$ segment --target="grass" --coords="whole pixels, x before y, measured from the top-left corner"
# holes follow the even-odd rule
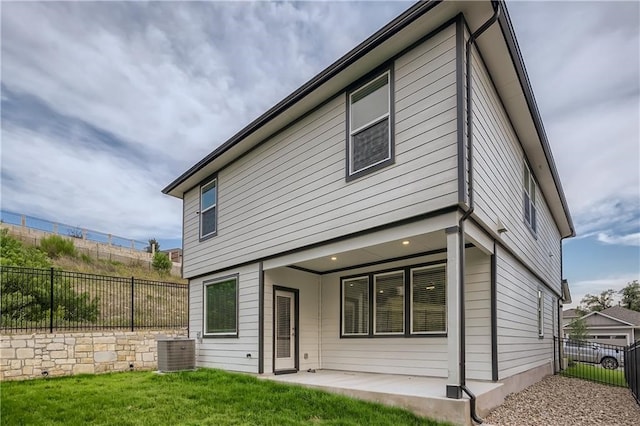
[[[193,372],[184,372],[161,375],[150,372],[130,372],[90,376],[86,375],[61,378],[2,383],[0,424],[5,425],[58,424],[71,425],[100,424],[135,425],[185,424],[192,425],[291,425],[308,424],[343,425],[447,425],[419,417],[407,411],[300,387],[281,384],[251,376],[206,369]]]
[[[569,377],[574,377],[610,385],[626,387],[627,386],[623,371],[619,369],[615,370],[607,370],[598,365],[593,365],[582,363],[576,363],[563,371],[562,374]]]
[[[122,262],[110,260],[93,258],[82,252],[79,257],[62,256],[52,259],[52,262],[55,267],[68,271],[87,273],[91,274],[129,277],[133,276],[140,279],[170,282],[185,284],[188,281],[177,276],[169,274],[161,274],[154,270],[149,263],[132,259],[127,262]]]

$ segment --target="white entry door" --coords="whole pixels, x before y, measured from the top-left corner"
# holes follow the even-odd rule
[[[278,371],[295,369],[295,360],[296,352],[295,348],[296,335],[295,312],[295,293],[281,290],[275,290],[275,297],[274,315],[275,319],[275,361],[274,370]]]

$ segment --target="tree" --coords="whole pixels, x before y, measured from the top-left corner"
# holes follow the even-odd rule
[[[160,246],[159,242],[154,238],[152,238],[148,240],[149,245],[145,248],[145,249],[147,253],[155,253],[159,252]]]
[[[587,338],[587,327],[586,322],[584,318],[580,317],[570,323],[568,327],[569,333],[569,338],[572,340],[585,341]]]
[[[172,263],[167,254],[160,252],[156,252],[153,257],[152,263],[152,267],[162,275],[166,274],[170,271],[172,267]]]
[[[609,289],[604,291],[597,295],[586,294],[580,302],[580,306],[576,309],[578,313],[583,314],[594,312],[599,312],[613,306],[613,296],[615,293],[613,289]]]
[[[630,282],[618,293],[622,295],[622,301],[621,299],[622,306],[628,309],[640,312],[640,284],[637,280],[633,280],[635,281]]]

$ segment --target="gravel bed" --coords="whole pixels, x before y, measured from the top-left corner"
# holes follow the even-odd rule
[[[598,425],[626,425],[635,426],[640,425],[640,407],[636,402],[628,388],[616,387],[600,384],[579,379],[560,376],[550,376],[520,392],[507,396],[504,403],[493,411],[485,419],[485,425],[507,426],[512,425],[522,426],[527,425],[587,425],[591,426]]]

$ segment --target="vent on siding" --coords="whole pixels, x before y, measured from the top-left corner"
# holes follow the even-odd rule
[[[195,369],[195,340],[191,339],[160,339],[157,341],[158,361],[158,370],[162,372],[168,372],[184,370],[191,370]]]

